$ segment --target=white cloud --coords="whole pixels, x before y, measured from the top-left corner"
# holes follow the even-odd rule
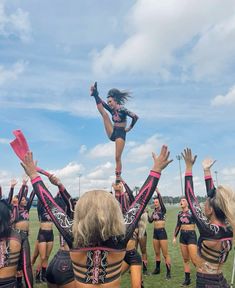
[[[187,74],[191,73],[197,78],[205,77],[203,76],[222,72],[218,69],[226,67],[231,61],[231,57],[235,57],[235,39],[234,35],[235,23],[234,13],[235,3],[233,0],[224,1],[221,7],[221,0],[206,0],[202,2],[195,0],[181,0],[179,5],[179,0],[164,1],[166,0],[151,0],[147,1],[141,0],[137,0],[128,15],[126,26],[128,30],[129,37],[117,47],[110,43],[100,51],[93,54],[94,58],[93,66],[94,72],[100,75],[105,75],[122,72],[152,72],[160,74],[163,79],[169,79],[172,69],[176,65],[183,70],[182,75],[187,80]],[[178,64],[179,59],[183,59],[184,66]]]
[[[0,35],[2,35],[6,37],[13,35],[20,38],[22,42],[26,42],[30,41],[31,37],[31,26],[28,12],[24,11],[23,10],[19,8],[13,13],[8,15],[5,11],[4,3],[2,0],[0,3]]]
[[[83,170],[83,166],[82,165],[75,162],[70,162],[70,163],[61,169],[55,170],[54,171],[50,171],[51,173],[56,175],[56,176],[60,178],[68,177],[78,177],[78,174]]]
[[[232,176],[230,177],[235,176],[235,167],[231,167],[233,168],[224,168],[221,172],[223,175],[228,176]]]
[[[80,149],[79,150],[80,155],[81,154],[85,154],[85,153],[87,150],[87,146],[85,145],[81,145]]]
[[[6,82],[12,81],[17,79],[19,75],[21,75],[24,71],[27,64],[27,63],[23,61],[19,61],[15,63],[11,69],[7,69],[1,65],[0,66],[0,85],[4,84]]]
[[[126,160],[131,162],[135,162],[137,163],[142,162],[151,157],[151,153],[156,151],[164,142],[163,140],[165,140],[159,135],[153,135],[144,142],[146,143],[140,144],[140,143],[135,146],[128,151]]]
[[[111,162],[106,162],[106,163],[95,168],[94,171],[90,172],[87,176],[88,179],[100,179],[105,180],[103,179],[108,179],[110,175],[115,173],[112,171],[113,165]]]
[[[92,158],[110,157],[114,157],[112,156],[115,155],[115,146],[114,142],[110,142],[103,144],[99,144],[94,147],[94,148],[89,151],[88,156]]]
[[[235,103],[235,86],[231,87],[233,88],[230,88],[229,92],[227,94],[223,95],[217,95],[211,102],[212,105],[215,106],[220,106],[227,105],[225,106],[234,105]]]
[[[11,140],[9,139],[4,138],[0,138],[0,144],[9,144]]]

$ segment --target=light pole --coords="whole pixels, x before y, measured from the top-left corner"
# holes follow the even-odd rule
[[[216,183],[217,188],[218,186],[218,171],[214,171],[215,175]]]
[[[182,156],[180,155],[176,155],[176,158],[179,162],[179,169],[180,177],[181,189],[182,195],[184,195],[183,188],[182,174],[181,169],[181,162],[180,161],[182,160]]]
[[[80,179],[82,175],[80,172],[78,175],[79,182],[78,183],[78,189],[79,187],[78,192],[79,200],[80,198],[81,192],[80,187],[81,189],[80,184]]]

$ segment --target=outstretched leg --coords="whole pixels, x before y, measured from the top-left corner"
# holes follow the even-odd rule
[[[91,96],[93,96],[95,99],[98,111],[99,111],[103,119],[104,124],[107,135],[110,138],[113,132],[113,126],[108,114],[105,109],[103,105],[103,101],[102,100],[99,96],[98,93],[97,88],[95,85],[92,89]]]
[[[121,138],[117,138],[115,141],[116,150],[115,154],[116,166],[116,180],[117,182],[121,180],[122,163],[121,160],[122,153],[125,145],[125,141]]]

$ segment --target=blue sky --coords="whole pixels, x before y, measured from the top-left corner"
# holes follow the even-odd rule
[[[97,80],[100,94],[104,99],[111,88],[127,89],[132,91],[133,97],[125,107],[139,115],[139,120],[134,128],[127,136],[126,146],[123,155],[123,177],[131,187],[140,186],[145,179],[152,165],[151,152],[158,151],[163,143],[168,144],[174,162],[163,174],[159,187],[163,195],[180,195],[179,164],[175,157],[186,147],[191,147],[198,156],[194,171],[196,193],[203,195],[205,191],[201,166],[202,159],[208,156],[218,159],[213,170],[218,172],[218,182],[234,187],[235,181],[235,112],[235,1],[210,0],[198,1],[179,0],[93,1],[64,1],[58,0],[44,1],[0,0],[0,160],[0,181],[4,192],[8,192],[10,179],[15,176],[19,181],[18,188],[23,174],[18,160],[9,146],[13,130],[22,129],[41,167],[55,173],[59,177],[74,196],[78,194],[79,174],[82,193],[93,188],[109,189],[114,179],[114,143],[108,140],[93,99],[89,95],[89,86]]]

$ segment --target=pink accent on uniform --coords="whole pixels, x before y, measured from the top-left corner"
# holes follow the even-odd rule
[[[157,177],[155,178],[160,178],[161,174],[161,173],[151,170],[150,172],[150,176]]]
[[[184,176],[192,176],[192,172],[188,172],[184,174],[186,175]]]
[[[205,180],[212,179],[212,177],[210,176],[205,176]]]

